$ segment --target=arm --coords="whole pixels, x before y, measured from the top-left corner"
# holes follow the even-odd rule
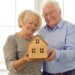
[[[56,60],[58,62],[64,63],[71,62],[75,60],[75,26],[71,25],[73,26],[70,25],[67,29],[66,33],[65,44],[65,50],[54,50],[51,52],[49,57],[47,58],[50,60]],[[42,28],[39,32],[39,35],[43,37],[44,39],[45,31],[46,33],[45,29],[43,30]],[[51,48],[51,50],[52,50],[52,49]]]
[[[71,62],[75,61],[75,26],[70,26],[67,31],[66,37],[65,40],[65,50],[55,50],[56,52],[56,60],[63,63]]]
[[[7,40],[4,46],[4,56],[7,68],[9,71],[15,71],[15,72],[19,70],[23,67],[24,64],[28,64],[27,63],[32,61],[32,59],[31,61],[27,55],[26,55],[23,57],[19,59],[17,57],[17,53],[16,42],[13,40],[15,40],[11,35]]]
[[[35,60],[29,59],[29,57],[30,56],[26,55],[25,56],[21,58],[18,60],[14,60],[13,65],[14,68],[18,71],[22,69],[23,65],[31,62]]]
[[[17,45],[15,41],[13,40],[15,40],[11,35],[7,40],[4,46],[4,54],[6,65],[8,70],[12,72],[12,71],[16,72],[24,69],[25,67],[24,66],[28,64],[30,64],[28,63],[35,61],[33,62],[40,61],[42,60],[37,60],[29,59],[29,57],[26,53],[25,56],[19,59],[17,57],[17,50],[16,45]]]

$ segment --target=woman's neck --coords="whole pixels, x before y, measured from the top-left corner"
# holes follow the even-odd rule
[[[18,36],[22,38],[26,38],[27,39],[32,38],[32,35],[25,32],[22,32],[22,31],[18,33]]]

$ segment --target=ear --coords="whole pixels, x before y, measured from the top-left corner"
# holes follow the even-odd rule
[[[22,19],[20,22],[20,27],[24,26],[25,23]]]
[[[19,24],[20,27],[22,27],[22,21],[20,21]]]

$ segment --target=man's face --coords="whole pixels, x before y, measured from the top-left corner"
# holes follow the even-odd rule
[[[50,5],[45,6],[43,10],[43,14],[46,22],[50,28],[54,28],[59,21],[60,21],[61,17],[61,13],[59,9],[58,10],[54,4],[50,4]]]

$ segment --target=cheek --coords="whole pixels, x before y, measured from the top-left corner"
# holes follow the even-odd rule
[[[51,22],[56,24],[59,19],[60,18],[56,15],[54,16],[50,19],[50,23]]]
[[[21,29],[25,30],[29,30],[29,27],[27,26],[25,26]]]
[[[55,20],[58,21],[61,17],[61,16],[58,12],[55,16]]]

